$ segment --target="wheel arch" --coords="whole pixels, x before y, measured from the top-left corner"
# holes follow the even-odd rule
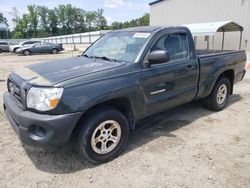
[[[220,74],[219,76],[214,84],[215,86],[215,84],[220,78],[224,77],[228,78],[231,84],[231,89],[230,94],[234,93],[233,92],[234,78],[235,77],[234,74],[234,70],[232,69],[228,69],[230,70],[227,70]]]
[[[25,51],[29,51],[30,55],[31,53],[32,52],[28,49],[24,49],[26,50],[23,50],[23,55]]]
[[[54,46],[51,50],[51,52],[52,54],[54,49],[55,50],[58,52],[60,51],[55,47]]]
[[[122,113],[126,118],[128,122],[130,130],[135,128],[135,112],[133,104],[128,98],[123,97],[121,98],[117,98],[102,102],[93,106],[86,111],[81,117],[78,121],[79,122],[90,114],[93,113],[95,113],[95,111],[101,108],[110,107],[112,107],[116,109]],[[79,125],[79,123],[77,123],[73,131],[76,130]]]
[[[17,52],[15,51],[21,47],[15,47],[13,50],[13,52]]]

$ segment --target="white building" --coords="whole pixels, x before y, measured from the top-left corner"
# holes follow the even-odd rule
[[[150,3],[150,25],[161,25],[170,26],[183,25],[197,23],[216,22],[229,21],[233,21],[244,27],[242,39],[241,49],[245,49],[250,50],[250,0],[158,0]],[[225,42],[224,49],[239,49],[240,32],[229,32],[225,34]],[[214,40],[214,49],[221,49],[221,45],[222,33],[216,33]],[[197,48],[206,48],[207,44],[205,41],[205,37],[200,37],[197,41]],[[213,39],[209,37],[210,44]]]

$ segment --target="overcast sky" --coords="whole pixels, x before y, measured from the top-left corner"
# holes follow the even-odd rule
[[[12,14],[11,16],[12,8],[15,7],[18,9],[20,15],[27,12],[27,5],[33,4],[40,5],[44,5],[50,8],[56,7],[60,4],[67,4],[69,3],[76,7],[81,8],[85,10],[95,10],[99,8],[104,9],[104,14],[109,24],[115,21],[125,21],[142,16],[144,13],[149,12],[149,2],[154,1],[152,0],[96,0],[42,0],[0,0],[0,10],[8,20],[10,27],[13,27],[12,20],[11,22]]]

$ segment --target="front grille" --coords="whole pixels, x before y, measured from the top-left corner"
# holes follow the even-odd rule
[[[24,102],[23,98],[24,99],[22,95],[21,89],[18,84],[13,81],[10,79],[8,79],[7,84],[8,92],[13,96],[15,100],[19,107],[20,106],[23,110],[24,109],[23,100]]]

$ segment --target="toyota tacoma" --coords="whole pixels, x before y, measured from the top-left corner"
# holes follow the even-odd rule
[[[8,90],[4,95],[4,109],[7,117],[23,144],[35,147],[61,147],[73,139],[75,147],[80,156],[96,163],[106,162],[118,156],[124,148],[128,139],[131,130],[135,129],[137,121],[151,115],[202,98],[208,108],[215,111],[221,111],[227,104],[229,97],[233,92],[233,85],[242,80],[245,73],[246,56],[245,51],[230,51],[196,50],[191,32],[185,27],[154,27],[146,26],[119,30],[110,32],[99,39],[94,43],[80,56],[27,66],[15,71],[9,75],[7,84]]]

